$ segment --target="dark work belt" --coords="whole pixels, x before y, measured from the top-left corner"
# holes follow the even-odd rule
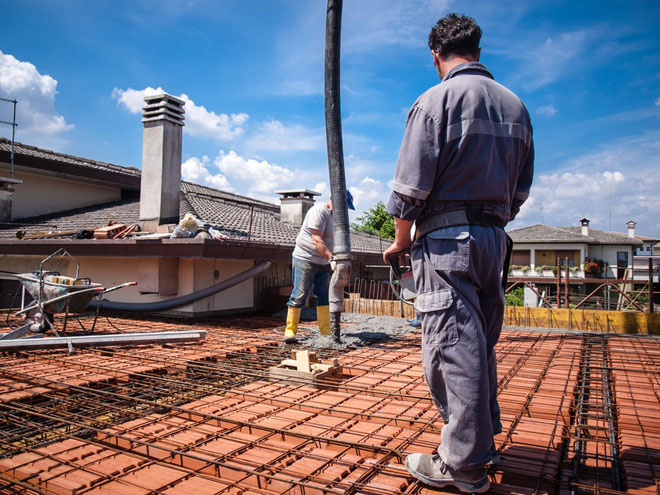
[[[507,224],[499,217],[486,212],[479,208],[472,208],[468,207],[459,209],[439,212],[432,214],[416,225],[416,238],[419,238],[435,230],[443,228],[461,225],[471,225],[494,226],[502,228]]]

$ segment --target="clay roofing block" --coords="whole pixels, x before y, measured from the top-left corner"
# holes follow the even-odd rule
[[[163,491],[163,495],[215,495],[226,489],[228,484],[220,480],[215,480],[203,478],[196,476],[178,483],[173,487]]]

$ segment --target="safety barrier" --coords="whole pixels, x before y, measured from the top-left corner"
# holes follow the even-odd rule
[[[660,335],[660,314],[656,313],[652,314],[632,311],[628,312],[616,311],[544,308],[536,308],[509,306],[505,308],[504,325],[550,328],[564,329],[593,332],[655,335]]]
[[[653,335],[660,335],[660,313],[624,312],[619,311],[558,309],[554,308],[537,308],[506,306],[504,317],[504,325],[524,327],[535,327],[582,331],[587,332]],[[413,307],[393,301],[365,298],[351,292],[345,300],[345,310],[349,312],[410,318],[415,318],[415,311]]]

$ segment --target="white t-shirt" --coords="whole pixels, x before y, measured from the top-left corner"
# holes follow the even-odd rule
[[[323,240],[331,253],[334,247],[333,241],[334,227],[334,223],[332,213],[325,203],[315,204],[307,213],[296,240],[296,245],[292,256],[318,264],[328,264],[329,262],[319,252],[313,242],[310,229],[318,230],[323,232]]]

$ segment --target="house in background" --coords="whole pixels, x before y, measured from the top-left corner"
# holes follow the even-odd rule
[[[588,219],[582,218],[580,227],[556,227],[540,224],[513,230],[508,233],[514,241],[514,246],[511,264],[529,267],[528,276],[536,276],[536,268],[542,266],[556,266],[558,257],[563,265],[567,257],[569,267],[581,269],[586,259],[600,259],[608,265],[602,276],[606,278],[621,279],[625,277],[632,278],[633,266],[638,267],[641,258],[647,259],[653,251],[653,247],[660,239],[635,236],[635,221],[627,222],[627,233],[611,232],[590,228]],[[648,268],[644,274],[634,269],[635,280],[648,280]]]
[[[177,308],[177,313],[200,315],[251,311],[285,304],[291,284],[291,255],[304,214],[314,203],[315,192],[304,188],[282,191],[281,206],[181,180],[181,131],[183,124],[183,102],[167,95],[145,98],[142,170],[110,164],[15,143],[13,172],[10,177],[10,142],[0,137],[0,213],[0,270],[17,273],[38,269],[40,260],[62,247],[78,258],[82,275],[106,286],[136,280],[139,285],[108,294],[108,300],[123,302],[156,302],[192,293],[220,282],[265,261],[273,263],[266,271],[225,291]],[[72,236],[26,240],[17,240],[17,233],[89,230],[107,225],[111,221],[126,224],[138,224],[156,234],[122,239],[76,239]],[[375,236],[351,232],[351,245],[354,256],[353,277],[368,277],[367,266],[382,264],[381,253],[389,244]],[[187,239],[170,239],[167,233],[186,213],[191,213],[220,232],[221,240],[198,237]],[[1,293],[11,294],[17,282],[3,275]],[[55,261],[53,269],[65,274],[72,269],[63,261]]]

